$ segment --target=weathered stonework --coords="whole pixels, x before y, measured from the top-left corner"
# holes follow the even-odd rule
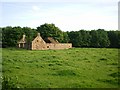
[[[25,38],[25,35],[23,35],[23,37],[18,43],[18,47],[21,48],[29,49],[34,50],[45,50],[54,49],[52,50],[61,49],[67,49],[72,48],[72,44],[70,43],[60,43],[52,38],[50,37],[48,37],[49,43],[46,43],[42,38],[40,35],[40,33],[38,33],[37,37],[30,43],[28,44]]]

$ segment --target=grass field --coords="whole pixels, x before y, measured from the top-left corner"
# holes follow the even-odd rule
[[[9,48],[4,49],[3,48],[2,51],[3,63],[2,61],[3,73],[3,78],[4,82],[3,83],[3,87],[7,86],[8,87],[29,88],[117,88],[119,87],[118,82],[118,77],[120,77],[120,72],[118,72],[119,67],[118,64],[118,49],[101,48],[74,48],[66,50],[55,50],[35,51],[21,49]]]

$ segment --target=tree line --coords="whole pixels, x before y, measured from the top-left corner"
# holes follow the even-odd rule
[[[26,38],[29,44],[34,38],[35,38],[38,32],[40,33],[42,38],[44,39],[48,37],[52,37],[62,43],[72,43],[73,47],[86,47],[103,48],[107,47],[112,48],[119,48],[120,46],[120,31],[116,30],[117,31],[113,31],[111,30],[107,31],[103,29],[93,30],[89,31],[87,30],[71,31],[64,32],[57,27],[56,28],[55,24],[51,24],[45,23],[45,24],[38,26],[37,29],[33,29],[29,27],[22,27],[18,26],[14,27],[9,26],[3,27],[0,28],[2,31],[2,47],[15,47],[17,46],[17,42],[21,39],[23,34],[27,35],[26,36]]]
[[[70,39],[70,42],[74,43],[73,44],[73,46],[78,47],[89,47],[102,48],[106,47],[115,48],[119,48],[120,46],[120,31],[106,31],[103,29],[97,29],[99,30],[95,30],[87,31],[86,30],[74,31],[68,32],[68,35]]]

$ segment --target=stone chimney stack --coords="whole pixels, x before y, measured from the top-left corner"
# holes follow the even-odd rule
[[[38,36],[40,36],[40,33],[38,33]]]
[[[25,34],[23,34],[23,42],[25,39]]]

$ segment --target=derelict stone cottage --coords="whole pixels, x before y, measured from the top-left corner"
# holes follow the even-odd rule
[[[28,43],[25,37],[25,36],[24,34],[22,38],[18,43],[18,47],[21,48],[29,49],[34,50],[42,50],[55,49],[53,50],[58,49],[67,49],[72,48],[72,44],[70,43],[60,43],[56,40],[55,40],[51,37],[49,37],[44,40],[42,38],[40,35],[40,33],[38,33],[37,37],[32,40],[32,41]]]

